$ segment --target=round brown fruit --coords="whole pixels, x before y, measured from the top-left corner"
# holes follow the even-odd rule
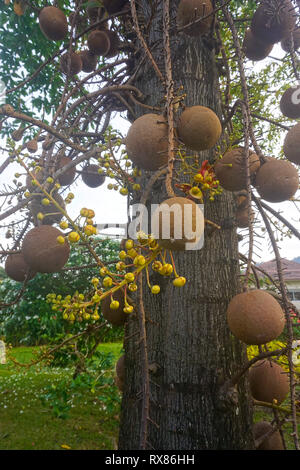
[[[283,94],[281,98],[280,104],[280,108],[283,115],[289,118],[294,119],[299,119],[300,117],[300,86],[296,86],[298,87],[291,87],[286,90]]]
[[[76,174],[76,167],[74,166],[68,170],[58,177],[58,181],[61,186],[68,186],[72,184],[75,178]],[[61,169],[73,161],[69,157],[65,156],[63,156],[59,158],[57,166],[57,170]]]
[[[188,243],[195,244],[199,242],[204,232],[204,221],[202,212],[196,203],[189,199],[182,197],[172,197],[162,202],[154,212],[152,218],[152,230],[154,230],[154,235],[160,246],[169,250],[180,251],[188,250],[189,248]]]
[[[26,147],[29,152],[31,153],[35,153],[38,149],[38,144],[36,139],[33,139],[31,140],[26,143]]]
[[[58,236],[63,236],[62,232],[56,228],[49,225],[41,225],[43,226],[36,227],[32,229],[25,235],[22,246],[22,250],[25,262],[34,270],[37,272],[46,273],[51,273],[60,271],[67,262],[69,257],[70,249],[67,239],[62,245],[57,240]]]
[[[217,161],[214,168],[217,178],[224,189],[230,191],[239,191],[247,188],[247,180],[245,164],[244,147],[239,147],[228,151],[224,155],[221,160]],[[260,166],[260,161],[258,156],[250,150],[249,153],[249,166],[250,176],[252,176],[256,173]]]
[[[110,46],[108,51],[105,55],[106,58],[111,58],[117,55],[119,51],[119,47],[120,43],[118,34],[114,31],[108,30],[106,30],[106,34],[108,35],[110,43]]]
[[[272,295],[264,291],[257,289],[235,295],[230,302],[227,309],[227,320],[229,328],[235,337],[249,345],[262,345],[277,338],[283,330],[285,323],[285,319],[284,314],[279,304]]]
[[[92,188],[95,188],[100,186],[104,183],[105,179],[104,175],[98,173],[99,168],[100,167],[94,164],[89,164],[91,165],[87,165],[82,171],[82,174],[81,174],[83,182],[88,186]]]
[[[98,59],[96,55],[94,55],[88,50],[84,50],[79,53],[80,56],[82,61],[82,71],[86,73],[90,73],[94,71],[96,68]]]
[[[104,0],[102,1],[103,5],[109,14],[112,14],[120,12],[125,4],[128,0]]]
[[[44,196],[39,196],[31,200],[29,207],[31,213],[34,219],[35,224],[37,225],[38,221],[37,217],[38,213],[43,213],[44,217],[40,222],[44,225],[51,225],[60,222],[63,216],[62,212],[57,208],[53,202],[46,206],[42,204],[42,200],[46,197]],[[53,195],[53,196],[57,203],[64,209],[65,209],[64,199],[58,194]]]
[[[269,55],[273,48],[273,44],[267,44],[254,36],[251,29],[247,29],[245,35],[243,43],[243,49],[246,57],[250,60],[255,61],[259,61],[265,59]]]
[[[68,26],[67,19],[64,13],[58,8],[51,6],[47,6],[42,9],[39,15],[39,22],[40,28],[43,33],[48,39],[56,41],[63,40],[66,36],[68,32]]]
[[[290,52],[292,48],[292,39],[293,37],[294,49],[295,51],[299,49],[300,45],[300,27],[297,27],[294,31],[281,41],[281,45],[282,49],[286,52]]]
[[[261,421],[254,424],[253,429],[254,440],[259,440],[268,433],[271,433],[258,445],[257,450],[284,450],[282,439],[279,431],[278,430],[271,432],[274,428],[269,422],[265,421]]]
[[[269,158],[260,168],[257,172],[255,186],[261,198],[269,202],[277,203],[289,200],[297,192],[299,185],[299,178],[297,169],[288,161],[284,160],[278,160],[274,158]]]
[[[124,300],[124,292],[119,289],[112,294],[114,295],[109,295],[103,299],[101,306],[103,315],[106,320],[114,326],[123,326],[127,320],[128,316],[123,310],[125,305]],[[111,309],[110,306],[112,299],[118,301],[120,305],[118,309],[114,310]]]
[[[265,42],[274,44],[282,40],[292,32],[295,26],[296,22],[294,6],[290,0],[283,0],[277,8],[275,1],[273,8],[270,2],[262,3],[255,12],[251,23],[251,29],[254,35],[259,39]]]
[[[125,142],[128,155],[135,165],[145,170],[155,171],[166,164],[168,160],[168,127],[165,118],[161,115],[151,114],[145,114],[134,121],[129,130]]]
[[[93,30],[89,35],[87,40],[90,53],[97,56],[106,56],[108,53],[110,49],[111,45],[109,36],[106,31],[104,32],[105,31]]]
[[[299,122],[289,130],[285,137],[283,149],[285,155],[288,160],[296,164],[300,165],[300,122]]]
[[[183,28],[183,32],[189,36],[200,36],[206,34],[210,29],[211,25],[213,21],[213,8],[212,4],[210,0],[181,0],[178,7],[177,14],[177,22],[178,28],[182,28],[199,19],[208,16],[208,17],[199,22],[184,29]]]
[[[248,199],[246,195],[239,195],[237,198],[237,202],[236,219],[237,227],[242,228],[246,228],[249,226],[248,209]],[[251,224],[254,220],[254,218],[255,214],[253,210],[251,210],[250,218]]]
[[[24,259],[22,251],[21,253],[10,254],[6,259],[5,266],[5,271],[8,277],[18,282],[23,282],[28,275],[27,279],[30,280],[34,277],[36,273],[27,265]]]
[[[62,55],[60,62],[60,67],[62,72],[67,75],[69,72],[71,76],[72,76],[77,74],[81,72],[82,68],[82,60],[80,54],[81,53],[73,52],[70,53],[68,52]]]
[[[185,146],[192,150],[199,151],[209,149],[213,147],[221,136],[222,128],[220,121],[216,114],[209,108],[203,106],[199,106],[195,106],[189,107],[184,110],[179,119],[177,130],[179,139],[185,144]]]
[[[277,400],[277,404],[281,404],[285,399],[289,392],[289,381],[288,374],[284,371],[282,367],[273,361],[265,360],[259,360],[250,368],[249,375],[250,390],[254,399],[272,404],[274,399]]]
[[[114,378],[115,385],[116,385],[120,392],[123,392],[124,388],[124,382],[120,380],[120,378],[116,375]]]

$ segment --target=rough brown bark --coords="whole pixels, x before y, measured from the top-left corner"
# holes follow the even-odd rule
[[[150,419],[148,426],[148,448],[163,450],[226,449],[253,449],[252,426],[252,410],[246,377],[238,385],[236,394],[228,394],[225,401],[220,399],[220,386],[246,361],[245,348],[229,334],[225,314],[228,303],[234,294],[240,291],[238,250],[236,230],[233,223],[233,213],[234,207],[232,195],[226,192],[213,203],[205,202],[205,217],[221,225],[222,229],[206,236],[203,250],[174,254],[177,272],[188,280],[182,289],[175,288],[169,280],[153,273],[151,283],[161,285],[161,293],[157,296],[152,295],[145,284],[144,289],[144,302],[147,321],[146,326],[149,362],[154,373],[150,372]],[[186,105],[200,104],[211,108],[221,117],[221,106],[212,40],[194,39],[181,34],[173,36],[171,45],[175,89],[182,84],[187,95]],[[128,338],[124,343],[126,355],[126,384],[123,396],[119,442],[119,449],[139,449],[140,437],[142,379],[141,374],[141,343],[138,339],[138,321],[133,318],[128,322],[125,333]],[[147,104],[156,105],[161,101],[165,93],[157,76],[147,62],[134,83],[148,97]],[[161,26],[162,22],[161,1],[147,40],[148,44],[159,44],[152,52],[160,70],[164,71]],[[163,182],[159,181],[153,189],[151,203],[161,202],[166,196]],[[147,20],[150,14],[148,0],[141,0],[139,13]],[[199,153],[199,161],[214,157],[214,151]],[[178,0],[170,2],[173,20]],[[145,112],[142,108],[136,108],[137,115]]]

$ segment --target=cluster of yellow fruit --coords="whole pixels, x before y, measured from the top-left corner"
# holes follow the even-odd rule
[[[80,215],[77,221],[76,227],[77,225],[78,229],[70,232],[67,236],[68,241],[71,243],[77,243],[81,238],[81,233],[88,237],[92,236],[97,234],[97,228],[93,225],[94,223],[93,218],[95,217],[95,213],[92,209],[82,208],[80,211]],[[69,228],[68,221],[62,220],[59,225],[61,229],[65,230]],[[61,244],[65,244],[65,237],[61,235],[57,237],[57,242]]]
[[[98,306],[94,306],[94,302],[89,301],[85,300],[85,296],[77,291],[73,296],[69,295],[65,296],[64,299],[61,295],[57,295],[54,293],[49,293],[46,298],[47,303],[52,303],[52,310],[62,312],[62,318],[74,324],[75,320],[79,322],[92,320],[97,321],[100,317],[98,311]]]

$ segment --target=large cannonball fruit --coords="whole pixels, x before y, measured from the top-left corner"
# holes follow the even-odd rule
[[[89,35],[87,41],[89,50],[91,54],[98,56],[105,56],[107,55],[109,51],[111,46],[109,37],[106,31],[104,32],[105,31],[93,30]]]
[[[82,68],[82,60],[80,54],[81,53],[73,52],[68,52],[64,54],[63,54],[60,60],[60,67],[62,72],[67,75],[68,73],[72,76],[77,74],[81,72]]]
[[[140,117],[134,121],[129,130],[125,142],[128,155],[135,165],[145,170],[155,171],[166,164],[168,160],[168,127],[165,118],[161,115],[149,113]]]
[[[298,87],[291,87],[286,90],[283,94],[280,101],[280,108],[283,115],[291,119],[299,119],[300,117],[300,86],[296,86]]]
[[[32,279],[36,274],[26,263],[24,259],[23,252],[19,253],[11,254],[6,258],[5,267],[5,271],[8,277],[18,282],[23,282],[28,275],[28,280]]]
[[[98,59],[96,55],[92,54],[89,50],[84,50],[79,52],[79,54],[82,61],[82,71],[86,73],[90,73],[94,71],[96,68]]]
[[[193,106],[185,109],[179,119],[177,130],[179,139],[185,144],[185,146],[192,150],[199,151],[212,148],[217,142],[221,135],[222,131],[222,127],[219,119],[215,113],[209,108],[202,106]]]
[[[61,186],[68,186],[72,184],[75,178],[76,174],[76,168],[77,167],[73,166],[58,177],[58,181]],[[65,156],[61,156],[58,161],[56,170],[62,169],[72,161],[69,157]]]
[[[281,404],[285,399],[289,392],[289,380],[288,375],[281,366],[274,362],[265,359],[257,362],[250,368],[249,377],[250,390],[254,399],[265,402],[272,403],[274,399],[277,400],[277,404]]]
[[[265,435],[270,432],[270,434],[258,445],[257,450],[284,450],[282,439],[280,434],[278,430],[271,433],[273,429],[272,425],[266,421],[262,421],[255,423],[253,427],[253,431],[254,439],[257,440],[261,438]]]
[[[245,157],[245,151],[243,147],[238,147],[228,151],[224,155],[221,160],[217,161],[214,167],[215,173],[221,185],[225,190],[232,191],[239,191],[247,188],[246,166]],[[249,168],[250,176],[254,175],[260,166],[260,161],[258,156],[250,150],[249,152]]]
[[[123,310],[125,305],[124,298],[124,292],[120,289],[104,298],[101,304],[102,313],[105,319],[114,326],[123,326],[127,320],[128,316]],[[120,305],[118,309],[114,310],[110,308],[110,306],[112,299],[118,301]]]
[[[284,160],[279,160],[269,157],[267,161],[261,166],[256,175],[255,186],[261,198],[269,202],[278,203],[288,200],[294,196],[299,186],[299,178],[297,169],[288,161]]]
[[[262,345],[277,338],[283,330],[285,323],[285,317],[280,305],[271,294],[261,290],[249,290],[251,291],[241,293],[234,296],[230,302],[227,309],[227,320],[229,328],[236,337],[248,345]]]
[[[105,179],[104,175],[98,173],[99,167],[98,165],[94,164],[89,164],[82,170],[82,174],[81,174],[83,182],[88,186],[92,188],[95,188],[100,186],[104,183]]]
[[[32,229],[25,235],[22,246],[22,254],[23,252],[25,262],[34,270],[41,273],[53,273],[61,270],[68,260],[70,251],[69,245],[66,239],[64,244],[60,244],[57,240],[58,236],[63,236],[61,231],[50,225],[41,225],[43,226],[36,227]]]
[[[296,22],[294,6],[290,0],[282,0],[281,2],[277,2],[278,6],[276,6],[276,2],[274,2],[274,7],[270,1],[264,1],[258,8],[254,14],[251,24],[251,30],[256,37],[265,42],[274,44],[280,41],[290,34],[293,30]]]
[[[288,160],[296,164],[300,165],[300,122],[290,129],[286,135],[284,142],[283,150],[285,155]]]
[[[196,24],[186,28],[183,31],[186,35],[191,36],[201,36],[209,31],[213,20],[213,16],[211,13],[213,12],[213,8],[212,4],[210,0],[181,0],[178,7],[177,14],[177,21],[178,29],[188,25],[196,20],[209,16]]]
[[[196,244],[200,239],[203,234],[204,228],[204,224],[203,213],[195,202],[183,197],[172,197],[162,202],[154,212],[152,218],[152,231],[160,246],[167,249],[177,251],[184,251],[192,248],[189,244]]]
[[[67,34],[68,30],[68,25],[66,17],[62,11],[58,8],[51,6],[47,6],[42,9],[39,15],[39,22],[40,28],[43,33],[48,39],[56,41],[64,39]]]
[[[250,60],[255,61],[259,61],[265,59],[269,55],[273,48],[273,44],[267,44],[254,36],[251,29],[247,29],[245,35],[243,43],[243,49],[246,57]]]
[[[294,31],[281,41],[281,45],[282,49],[286,52],[290,52],[292,47],[292,40],[291,40],[293,37],[294,49],[297,50],[298,50],[300,46],[300,27],[297,27]]]

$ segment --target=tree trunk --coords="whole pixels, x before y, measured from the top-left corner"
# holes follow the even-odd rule
[[[223,228],[210,234],[205,233],[205,243],[201,250],[173,254],[179,276],[186,276],[187,282],[183,288],[176,288],[169,279],[152,273],[150,282],[161,286],[161,293],[155,296],[151,294],[145,282],[143,287],[146,318],[147,347],[150,369],[150,403],[147,440],[147,449],[172,450],[218,449],[253,449],[252,424],[252,409],[246,376],[238,384],[236,393],[229,394],[224,401],[220,397],[220,388],[246,361],[245,347],[230,334],[226,320],[226,309],[231,298],[240,291],[238,248],[236,229],[233,221],[234,205],[232,194],[225,192],[214,202],[205,202],[205,217],[219,224]],[[171,47],[175,89],[182,85],[187,96],[185,102],[187,106],[198,104],[212,108],[221,118],[221,103],[214,54],[214,43],[211,37],[205,40],[176,34],[172,36]],[[137,319],[131,318],[126,326],[124,346],[126,357],[126,380],[122,403],[119,449],[140,449],[142,401],[141,342],[137,333],[139,326]],[[163,101],[165,91],[148,61],[138,74],[135,84],[147,97],[147,103],[155,106]],[[152,53],[160,69],[164,74],[164,58],[162,28],[162,1],[159,5],[149,34],[146,38],[148,45],[157,44]],[[150,203],[157,203],[167,198],[162,179],[153,189]],[[144,17],[146,25],[151,13],[148,0],[141,0],[139,16]],[[198,153],[199,162],[208,158],[213,162],[215,151]],[[174,24],[178,0],[171,2],[172,27]],[[137,114],[143,114],[146,110],[136,107]],[[144,175],[143,180],[146,185],[147,179]]]

